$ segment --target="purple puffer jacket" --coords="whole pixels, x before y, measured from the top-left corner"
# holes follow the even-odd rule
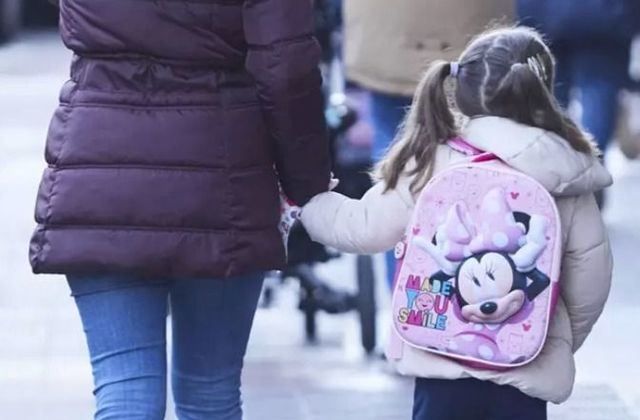
[[[300,205],[328,187],[329,163],[318,65],[320,50],[313,36],[312,0],[61,0],[61,30],[64,43],[75,53],[70,80],[65,85],[48,133],[45,170],[37,199],[36,214],[37,228],[30,245],[30,259],[35,273],[92,274],[124,274],[171,277],[225,277],[280,267],[284,262],[284,251],[278,230],[279,206],[276,167],[286,193]]]

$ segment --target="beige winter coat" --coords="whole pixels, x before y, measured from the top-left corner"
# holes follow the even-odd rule
[[[489,24],[497,21],[508,23],[513,20],[514,11],[513,0],[403,0],[399,1],[381,0],[344,0],[344,53],[346,69],[348,78],[372,90],[399,95],[412,95],[421,74],[429,63],[435,59],[453,60],[458,57],[471,37],[485,29]]]
[[[482,150],[492,152],[513,167],[535,178],[554,195],[560,213],[564,248],[561,278],[561,294],[543,351],[534,361],[522,367],[502,372],[475,369],[461,365],[451,360],[403,345],[401,357],[391,361],[400,373],[412,376],[453,379],[471,377],[514,386],[531,396],[558,403],[568,399],[573,386],[575,369],[573,355],[583,343],[601,313],[609,292],[612,269],[612,258],[605,228],[592,193],[611,184],[611,177],[597,159],[573,151],[568,143],[554,134],[497,117],[482,117],[470,121],[462,134],[469,143]],[[302,211],[302,221],[313,239],[346,252],[361,253],[375,253],[391,249],[402,237],[414,207],[414,198],[409,189],[410,179],[403,177],[396,189],[383,194],[384,184],[378,184],[371,188],[361,200],[352,200],[331,191],[315,197]],[[435,171],[439,171],[465,156],[442,145],[437,152]]]

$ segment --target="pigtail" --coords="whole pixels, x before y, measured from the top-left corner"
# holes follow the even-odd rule
[[[410,188],[413,193],[417,193],[429,180],[433,172],[433,167],[437,146],[456,136],[456,129],[454,116],[448,104],[445,86],[445,82],[451,71],[450,63],[440,60],[432,63],[417,88],[411,107],[401,127],[397,137],[385,156],[374,170],[375,177],[385,182],[387,191],[397,186],[400,176],[405,173],[413,178]],[[407,169],[408,164],[413,157],[416,165]]]
[[[512,119],[523,124],[537,127],[553,132],[566,140],[574,150],[584,153],[599,155],[599,151],[592,140],[588,138],[585,134],[564,112],[553,95],[549,87],[550,83],[546,83],[543,75],[528,63],[515,63],[500,82],[492,97],[487,99],[487,106],[492,114]]]

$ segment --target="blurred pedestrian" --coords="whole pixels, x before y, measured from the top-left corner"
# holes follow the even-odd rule
[[[636,0],[517,0],[517,11],[523,25],[535,27],[547,37],[557,61],[557,71],[555,94],[562,106],[568,107],[572,95],[576,93],[582,109],[581,125],[594,136],[601,150],[606,151],[614,131],[618,109],[618,92],[630,83],[629,69],[630,46],[634,35],[640,33],[640,2]]]
[[[323,55],[323,63],[329,64],[337,53],[336,48],[336,43],[334,39],[334,35],[342,26],[342,19],[341,0],[314,0],[315,18],[315,35],[321,47]]]
[[[621,93],[619,113],[617,122],[617,126],[614,136],[622,153],[629,159],[636,159],[640,154],[640,118],[637,117],[640,115],[640,35],[636,35],[631,45],[630,62],[630,66],[629,70],[631,81],[628,87]]]
[[[347,77],[352,81],[371,91],[371,115],[375,131],[373,149],[374,162],[383,157],[392,141],[409,105],[419,80],[427,64],[436,58],[453,59],[459,55],[471,37],[497,21],[512,20],[514,13],[513,0],[450,0],[446,1],[430,0],[405,0],[390,7],[389,0],[344,0],[344,55]],[[392,284],[395,264],[393,253],[386,253],[388,282]]]
[[[283,266],[286,255],[277,226],[280,214],[278,183],[299,204],[327,188],[330,173],[319,69],[320,49],[312,35],[314,27],[312,2],[296,0],[229,0],[222,2],[182,1],[159,2],[124,0],[120,2],[60,0],[60,27],[65,45],[74,52],[70,80],[65,85],[48,133],[45,171],[38,196],[36,214],[38,226],[31,243],[30,257],[34,273],[65,273],[84,325],[93,371],[98,419],[164,419],[166,398],[166,314],[170,303],[173,341],[171,379],[178,419],[241,419],[240,375],[248,338],[265,271]]]
[[[471,42],[456,62],[435,61],[421,81],[398,139],[380,162],[377,171],[380,181],[359,200],[353,200],[331,191],[313,198],[302,210],[302,221],[312,238],[343,251],[358,253],[374,253],[388,250],[401,240],[409,224],[417,196],[432,176],[456,163],[468,161],[468,157],[449,146],[449,139],[461,137],[477,149],[494,154],[512,167],[538,180],[555,198],[560,216],[563,235],[563,253],[559,300],[541,354],[524,366],[498,371],[474,367],[407,345],[395,334],[387,355],[401,374],[417,377],[414,398],[414,420],[465,419],[546,419],[546,401],[564,402],[571,393],[575,376],[574,353],[581,347],[605,305],[611,281],[612,259],[603,221],[592,193],[609,185],[612,179],[600,162],[597,148],[562,111],[551,93],[555,70],[551,52],[536,32],[528,28],[512,28],[486,32]],[[455,85],[455,106],[471,120],[461,130],[457,128],[445,87],[449,80]]]

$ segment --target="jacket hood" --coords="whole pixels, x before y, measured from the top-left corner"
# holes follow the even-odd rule
[[[470,144],[481,150],[494,154],[514,168],[532,177],[542,184],[554,196],[571,196],[594,192],[610,186],[612,182],[612,177],[597,157],[575,151],[568,142],[556,134],[542,129],[521,124],[506,118],[496,117],[478,117],[470,120],[462,131],[462,137]]]

